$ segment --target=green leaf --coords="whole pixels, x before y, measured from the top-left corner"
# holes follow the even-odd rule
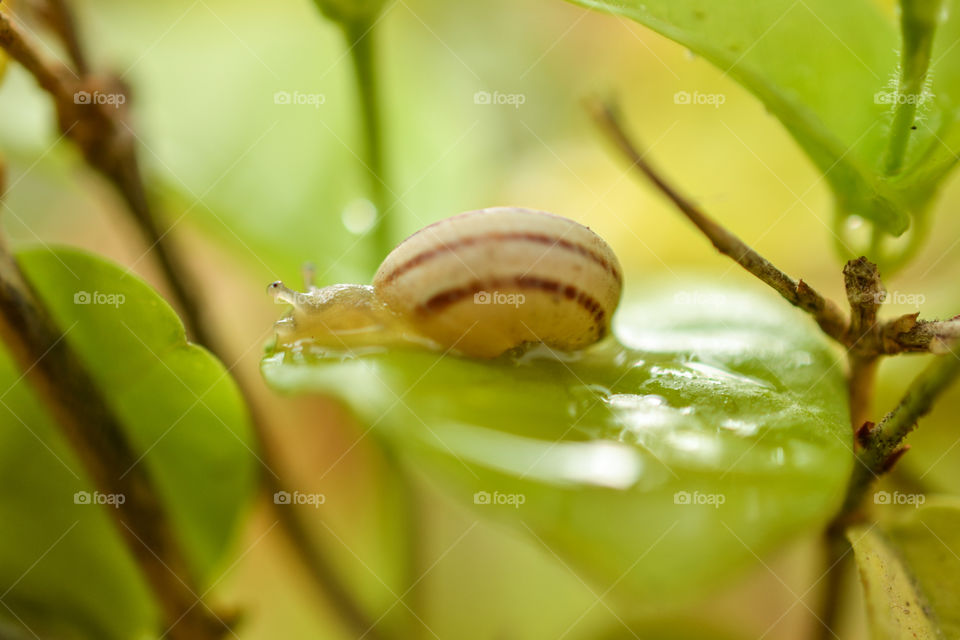
[[[904,172],[902,189],[917,192],[917,197],[922,197],[924,191],[931,192],[955,166],[960,152],[960,45],[960,8],[955,0],[934,3],[942,6],[933,24],[928,24],[929,29],[936,29],[933,44],[930,69],[926,86],[925,102],[929,106],[917,122],[906,160],[907,166]]]
[[[574,356],[557,357],[539,348],[517,358],[482,361],[407,349],[353,356],[302,349],[271,349],[261,367],[270,385],[285,392],[331,394],[346,403],[387,445],[398,449],[460,502],[475,508],[477,515],[502,519],[531,537],[534,543],[598,579],[604,587],[615,585],[650,605],[688,598],[804,530],[823,524],[836,508],[852,461],[842,372],[810,321],[780,301],[729,292],[687,292],[628,297],[617,318],[616,333],[623,346],[611,340]]]
[[[706,0],[574,0],[577,4],[632,18],[699,54],[756,95],[784,125],[817,166],[824,172],[842,211],[867,217],[891,233],[900,234],[908,227],[909,213],[896,192],[888,188],[879,177],[879,158],[885,145],[884,105],[874,100],[896,67],[897,31],[872,0],[810,0],[800,3],[789,0],[775,0],[759,3],[739,1],[719,4]]]
[[[783,124],[825,176],[835,195],[839,219],[858,214],[889,234],[902,235],[913,218],[922,223],[930,201],[960,152],[960,46],[960,18],[952,0],[944,24],[939,0],[904,0],[902,37],[893,19],[873,0],[824,0],[714,3],[708,0],[571,0],[579,5],[631,18],[698,53],[758,97]],[[927,84],[927,63],[931,60],[930,80]]]
[[[880,525],[863,525],[851,528],[847,535],[853,547],[865,595],[869,622],[875,639],[891,640],[955,638],[960,636],[960,521],[960,501],[954,498],[938,498],[909,511],[906,515]]]
[[[156,484],[195,572],[208,581],[222,561],[238,520],[252,494],[255,478],[248,419],[241,396],[223,366],[204,350],[185,341],[183,325],[162,298],[134,275],[91,255],[68,249],[26,251],[18,255],[23,271],[108,399]],[[55,424],[5,352],[0,359],[0,385],[4,390],[0,415],[0,518],[5,524],[0,535],[0,583],[8,609],[0,609],[0,617],[14,616],[39,633],[68,637],[129,638],[155,631],[157,611],[106,510],[111,506],[74,503],[75,491],[94,492],[89,480]]]

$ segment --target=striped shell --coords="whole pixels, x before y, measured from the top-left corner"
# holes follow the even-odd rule
[[[405,240],[387,256],[373,279],[375,293],[393,311],[404,315],[419,331],[447,347],[471,356],[494,357],[525,342],[539,342],[563,350],[580,349],[597,341],[607,333],[621,294],[622,274],[618,260],[607,243],[588,228],[566,218],[528,209],[498,207],[460,214],[426,227]]]

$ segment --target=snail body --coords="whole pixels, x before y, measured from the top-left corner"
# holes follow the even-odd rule
[[[372,288],[340,284],[298,295],[285,289],[284,299],[294,304],[291,329],[316,339],[325,327],[333,329],[331,337],[372,338],[379,341],[428,339],[440,347],[470,356],[489,358],[526,343],[542,343],[565,352],[587,347],[607,334],[622,291],[622,272],[618,261],[608,244],[586,227],[561,216],[525,209],[501,207],[463,213],[428,226],[403,241],[387,256],[374,276]]]

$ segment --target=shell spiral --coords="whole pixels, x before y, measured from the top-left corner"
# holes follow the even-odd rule
[[[588,228],[562,216],[526,209],[502,207],[468,212],[435,223],[408,237],[387,256],[373,279],[376,295],[394,311],[408,317],[424,334],[449,348],[471,356],[494,357],[525,342],[540,342],[557,349],[572,350],[589,346],[607,333],[622,292],[622,269],[609,244]]]

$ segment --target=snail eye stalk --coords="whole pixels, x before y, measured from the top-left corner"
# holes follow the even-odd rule
[[[278,280],[268,285],[267,289],[268,293],[276,299],[288,303],[295,306],[297,302],[297,293],[285,286],[283,282]]]

